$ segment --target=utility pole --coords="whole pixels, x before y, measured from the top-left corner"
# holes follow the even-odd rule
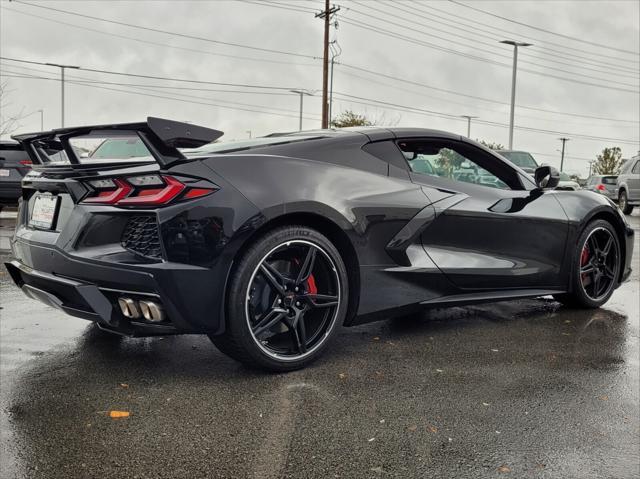
[[[563,167],[565,152],[565,143],[571,139],[564,137],[559,138],[559,139],[562,143],[561,158],[560,169],[561,173],[563,171]]]
[[[332,114],[333,92],[333,85],[334,69],[335,59],[341,54],[342,50],[338,44],[336,39],[330,43],[332,56],[331,57],[330,81],[329,92],[329,108],[328,115],[329,125],[330,125],[333,117]]]
[[[303,98],[305,95],[310,96],[312,96],[312,93],[308,91],[300,89],[296,90],[290,90],[290,92],[294,93],[299,94],[300,98],[299,111],[299,131],[302,131],[303,121]]]
[[[589,161],[589,178],[592,174],[592,170],[593,166],[595,163],[595,161],[591,160],[593,161]]]
[[[40,131],[44,131],[44,120],[43,122],[44,117],[44,113],[43,109],[39,109],[41,110],[38,110],[40,114],[41,123],[41,127]]]
[[[322,18],[324,21],[324,32],[323,55],[323,76],[322,99],[322,120],[321,129],[327,129],[329,124],[328,111],[328,87],[329,53],[329,37],[330,17],[341,9],[335,6],[331,7],[329,0],[325,0],[325,9],[321,12],[315,15],[316,18]]]
[[[499,42],[501,43],[511,45],[514,47],[513,60],[512,82],[511,95],[510,121],[509,124],[509,137],[508,148],[513,150],[513,141],[514,121],[515,99],[516,83],[517,63],[518,51],[518,47],[525,47],[533,45],[530,43],[511,41],[513,40],[504,40]]]
[[[247,135],[248,133],[248,138],[251,139],[252,139],[252,130],[246,130]]]
[[[473,119],[480,118],[476,116],[465,115],[461,115],[462,118],[466,118],[467,120],[467,138],[470,138],[471,124],[471,120]]]
[[[61,127],[65,127],[65,69],[69,68],[72,69],[79,69],[79,66],[67,65],[51,63],[45,63],[49,66],[59,67],[61,70]]]

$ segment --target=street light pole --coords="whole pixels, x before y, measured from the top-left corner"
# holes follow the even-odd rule
[[[560,170],[561,171],[563,171],[563,167],[565,152],[565,143],[571,139],[564,137],[559,138],[559,139],[562,143],[561,157]]]
[[[300,89],[298,90],[290,90],[290,92],[295,93],[300,95],[299,116],[299,131],[302,131],[303,121],[303,99],[304,95],[312,96],[311,95],[313,94],[305,90]]]
[[[533,45],[530,43],[511,41],[513,40],[504,40],[499,42],[501,43],[510,45],[514,46],[512,79],[511,96],[510,121],[509,124],[509,140],[508,144],[509,149],[513,149],[513,141],[514,121],[515,99],[516,83],[517,65],[518,51],[518,47],[525,47]]]
[[[40,114],[41,123],[41,127],[40,131],[44,131],[44,113],[43,109],[39,109],[41,110],[38,110]]]
[[[467,138],[470,138],[471,124],[471,120],[473,119],[480,118],[476,116],[465,115],[461,115],[462,118],[466,118],[467,120]]]
[[[61,127],[65,127],[65,69],[69,68],[74,69],[79,69],[79,66],[58,64],[52,63],[46,63],[46,65],[51,66],[57,67],[61,69]]]

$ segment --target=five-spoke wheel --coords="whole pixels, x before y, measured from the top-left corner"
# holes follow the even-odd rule
[[[617,234],[609,222],[602,220],[596,220],[589,224],[579,237],[571,274],[570,293],[554,296],[560,301],[568,305],[593,308],[601,306],[609,299],[619,281],[621,263],[620,244]]]
[[[331,327],[340,304],[340,279],[334,263],[328,254],[318,245],[305,240],[294,240],[280,245],[267,253],[255,270],[250,283],[249,293],[246,298],[246,316],[252,335],[260,347],[268,354],[280,359],[298,359],[311,352],[320,344]]]
[[[244,254],[234,269],[227,295],[227,307],[226,330],[223,334],[211,337],[212,341],[225,353],[245,363],[277,371],[287,371],[302,367],[320,355],[338,325],[342,324],[347,311],[348,277],[344,263],[336,247],[321,233],[303,226],[287,226],[270,231],[256,241]]]

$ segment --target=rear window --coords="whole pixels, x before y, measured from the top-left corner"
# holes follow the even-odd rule
[[[93,133],[89,135],[69,138],[69,144],[78,160],[82,164],[102,163],[118,161],[135,161],[146,162],[153,161],[153,157],[139,136],[130,132],[123,132],[111,131],[103,134]],[[53,138],[34,141],[33,146],[44,163],[66,164],[70,163],[68,156],[59,138]]]
[[[614,185],[616,184],[617,176],[606,176],[602,178],[602,183],[605,184]]]

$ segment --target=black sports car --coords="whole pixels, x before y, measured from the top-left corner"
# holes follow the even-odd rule
[[[376,127],[277,134],[244,142],[216,142],[222,132],[192,125],[149,117],[148,122],[71,128],[15,136],[30,154],[35,168],[23,180],[23,195],[12,248],[16,259],[6,264],[14,281],[26,294],[76,316],[95,321],[103,330],[134,336],[205,332],[222,351],[238,360],[272,370],[291,370],[306,365],[323,351],[337,328],[397,315],[421,308],[551,295],[566,305],[600,307],[629,275],[634,233],[613,202],[590,191],[553,191],[559,175],[548,165],[537,168],[534,179],[509,161],[465,137],[433,130]],[[118,158],[94,158],[77,154],[102,144],[106,138],[125,140]]]

